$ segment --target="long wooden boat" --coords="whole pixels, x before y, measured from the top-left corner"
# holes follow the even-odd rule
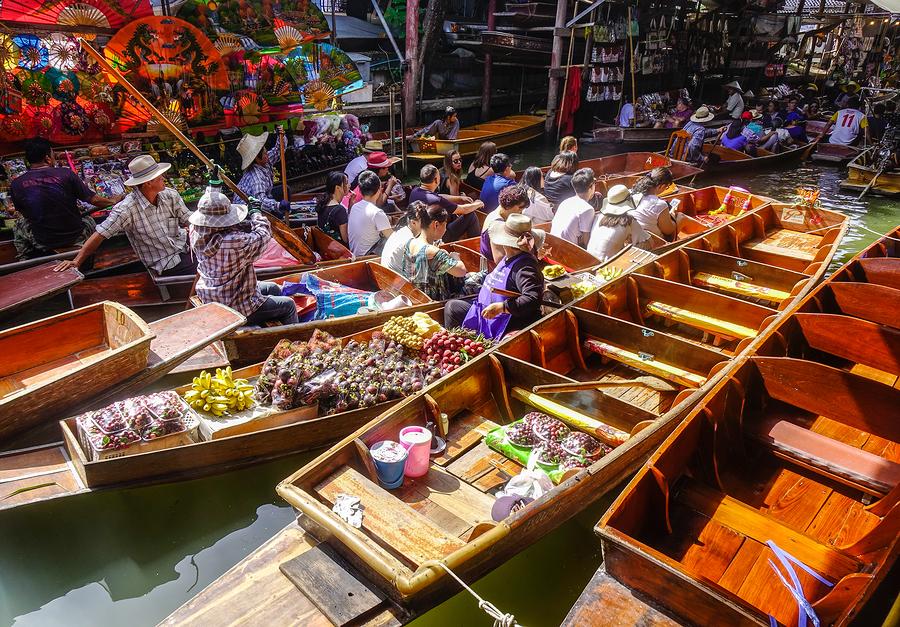
[[[591,143],[603,143],[644,145],[648,147],[652,145],[662,145],[668,141],[674,129],[668,128],[636,127],[621,127],[617,125],[599,122],[596,119],[592,133]],[[703,124],[707,127],[721,126],[724,122],[720,120],[715,120]]]
[[[742,172],[748,169],[760,169],[779,166],[799,160],[809,147],[810,143],[794,146],[775,154],[759,147],[756,158],[739,151],[730,149],[723,146],[709,143],[703,145],[703,152],[708,159],[703,166],[703,171],[709,173],[729,173]]]
[[[454,149],[464,156],[470,156],[476,154],[481,144],[487,141],[494,142],[499,149],[515,145],[540,136],[543,132],[544,116],[526,115],[512,115],[489,122],[468,127],[461,128],[456,140],[447,140],[420,138],[411,138],[412,152],[407,157],[414,159],[436,160]]]
[[[806,617],[818,624],[842,626],[853,620],[900,555],[900,433],[896,421],[900,398],[900,315],[900,248],[897,243],[900,227],[853,259],[814,292],[705,397],[626,487],[595,528],[603,547],[603,563],[565,620],[566,625],[678,625],[683,624],[786,625],[803,624]]]
[[[108,273],[119,272],[138,268],[141,263],[125,237],[116,237],[105,241],[94,255],[91,267],[83,269],[86,276],[101,276]],[[77,255],[78,249],[64,251],[51,255],[22,260],[18,259],[16,250],[12,240],[0,242],[0,275],[4,275],[53,261],[65,259],[72,259]]]
[[[862,152],[853,159],[848,165],[847,177],[840,184],[841,189],[856,191],[862,191],[868,187],[868,193],[881,196],[894,197],[900,196],[900,172],[897,168],[891,169],[886,168],[879,173],[879,167],[874,164],[878,154],[878,148],[874,147]]]
[[[60,413],[88,409],[116,395],[135,391],[153,383],[206,347],[245,323],[245,317],[222,305],[211,304],[164,318],[148,325],[130,310],[116,303],[105,302],[72,311],[0,332],[0,342],[8,353],[0,385],[0,441],[59,418]]]
[[[860,153],[862,149],[852,146],[845,146],[838,144],[831,144],[826,141],[820,141],[817,145],[815,150],[811,155],[812,161],[845,165]],[[808,136],[812,137],[821,136],[828,122],[823,120],[811,120],[806,122],[806,131]]]
[[[146,269],[138,272],[88,279],[71,287],[69,291],[72,304],[76,307],[85,306],[103,300],[114,300],[129,307],[143,307],[187,303],[196,275],[165,277],[152,276]],[[258,278],[266,280],[291,272],[299,272],[346,263],[352,261],[352,255],[348,249],[316,227],[299,227],[292,230],[322,259],[313,264],[304,264],[299,261],[283,266],[260,269],[256,271]]]
[[[179,440],[171,447],[95,460],[78,438],[77,414],[86,409],[97,409],[133,394],[139,387],[120,388],[75,411],[74,415],[59,422],[63,441],[43,446],[0,453],[0,467],[4,468],[0,481],[0,510],[25,506],[33,503],[101,490],[151,483],[173,482],[218,473],[302,451],[318,448],[331,443],[356,429],[399,401],[392,400],[369,407],[320,416],[316,407],[304,407],[283,411],[271,409],[225,436],[193,441]],[[234,371],[234,377],[248,378],[253,384],[263,368],[263,362]],[[344,343],[351,341],[369,341],[373,333],[382,330],[380,326],[339,338]],[[427,313],[442,325],[444,308],[433,303]],[[198,319],[200,313],[207,314],[210,304],[193,310]],[[174,389],[179,395],[191,388],[189,384]]]
[[[734,239],[728,224],[706,235],[707,245],[694,241],[691,251],[676,250],[637,271],[668,273],[666,279],[634,274],[616,279],[596,292],[599,301],[621,306],[594,312],[584,307],[592,296],[555,312],[487,354],[382,415],[279,484],[277,491],[303,514],[298,521],[304,532],[292,525],[163,622],[168,625],[203,620],[228,623],[243,611],[226,591],[232,586],[246,595],[284,600],[260,608],[270,621],[335,619],[337,599],[302,575],[314,569],[344,594],[354,585],[371,591],[357,602],[341,605],[344,621],[358,620],[406,622],[456,590],[443,567],[470,581],[504,561],[600,497],[634,471],[708,389],[726,374],[737,357],[763,338],[771,327],[825,270],[811,276],[707,251]],[[503,520],[491,520],[496,492],[522,467],[485,445],[484,435],[532,410],[534,392],[589,417],[601,417],[606,426],[590,432],[596,436],[625,440],[589,467],[562,472],[558,485]],[[634,308],[651,306],[634,289],[638,283],[664,287],[653,295],[686,305],[685,293],[700,302],[718,302],[715,310],[723,319],[733,311],[739,326],[757,325],[753,332],[757,337],[735,347],[697,340],[659,326],[646,326]],[[396,438],[400,428],[433,418],[448,446],[432,459],[428,474],[389,492],[378,486],[367,448],[380,440]],[[748,271],[746,283],[765,281],[774,292],[787,292],[781,311],[750,302],[758,297],[740,290],[730,297],[691,283],[693,279],[724,272],[728,264]],[[360,497],[364,510],[361,529],[352,528],[330,511],[338,492]],[[735,221],[760,224],[754,212]],[[839,221],[834,228],[842,232],[846,221]]]

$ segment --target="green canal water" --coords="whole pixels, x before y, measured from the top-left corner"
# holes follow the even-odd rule
[[[292,520],[292,509],[275,494],[274,485],[313,456],[304,454],[217,476],[175,484],[97,493],[0,513],[0,625],[64,625],[68,626],[127,625],[134,627],[155,624],[226,571]],[[600,548],[591,528],[612,498],[611,494],[477,582],[474,589],[506,612],[514,613],[522,625],[554,625],[560,622],[600,562]],[[784,172],[746,173],[709,180],[721,185],[736,185],[780,199],[790,199],[798,186],[821,188],[823,206],[847,212],[852,226],[841,246],[837,260],[843,261],[877,236],[900,222],[900,202],[873,197],[860,201],[838,189],[841,170],[809,164]],[[417,620],[416,625],[491,624],[467,594],[461,593]],[[553,154],[552,146],[532,145],[516,154],[514,168],[547,163]],[[892,590],[883,588],[861,624],[880,624],[897,590],[895,582]],[[601,154],[595,147],[582,146],[583,159]]]

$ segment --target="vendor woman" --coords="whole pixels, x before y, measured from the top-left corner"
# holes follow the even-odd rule
[[[538,257],[543,246],[544,232],[532,230],[531,218],[514,212],[503,222],[494,222],[491,227],[491,242],[503,248],[504,257],[494,270],[487,275],[474,304],[461,300],[451,300],[445,305],[444,316],[445,327],[452,328],[463,326],[480,332],[490,339],[500,339],[507,331],[525,328],[540,318],[544,281]]]
[[[438,247],[436,243],[441,240],[447,229],[449,215],[445,209],[437,205],[426,206],[418,202],[417,215],[420,231],[418,236],[409,240],[404,247],[400,274],[434,301],[445,300],[458,294],[458,290],[453,289],[450,277],[461,279],[466,276],[467,270],[458,253],[450,253]]]

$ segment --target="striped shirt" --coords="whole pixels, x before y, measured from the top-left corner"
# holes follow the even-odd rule
[[[272,164],[274,159],[280,159],[280,154],[277,146],[268,151],[268,162],[265,166],[254,163],[245,171],[238,184],[238,188],[249,196],[261,201],[261,206],[264,211],[272,212],[278,207],[278,201],[273,198],[272,193],[274,182],[274,174]],[[232,202],[244,204],[244,201],[239,196],[235,195]]]
[[[161,273],[176,266],[180,260],[180,254],[187,251],[188,242],[185,227],[188,223],[189,212],[178,192],[170,188],[165,188],[158,194],[155,204],[151,204],[138,189],[134,190],[112,208],[110,214],[96,229],[97,233],[107,239],[124,232],[138,257],[148,269]]]

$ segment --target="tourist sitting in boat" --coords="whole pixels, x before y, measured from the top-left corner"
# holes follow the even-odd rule
[[[446,303],[444,311],[445,328],[465,327],[478,331],[491,339],[501,339],[506,332],[525,328],[541,317],[541,301],[544,289],[544,281],[538,256],[543,248],[544,231],[532,230],[531,219],[521,214],[513,213],[503,222],[494,222],[491,228],[490,241],[503,248],[504,256],[497,266],[486,276],[474,305],[465,300],[451,300]]]
[[[415,133],[413,137],[431,137],[441,140],[453,140],[457,139],[460,127],[457,112],[452,106],[447,106],[442,117],[435,120],[429,125]]]
[[[540,168],[535,166],[530,166],[524,171],[521,182],[526,187],[529,204],[529,206],[521,212],[532,218],[534,224],[540,224],[553,221],[554,213],[552,204],[543,192],[544,179],[543,174]]]
[[[172,276],[195,275],[196,265],[189,252],[187,230],[189,212],[177,190],[166,187],[163,175],[172,165],[168,163],[158,163],[150,155],[141,155],[131,160],[128,165],[131,176],[124,183],[134,190],[111,209],[109,215],[86,241],[73,260],[60,262],[54,269],[58,271],[79,267],[94,253],[104,240],[122,233],[126,234],[131,245],[138,257],[151,273],[160,276]]]
[[[630,96],[625,95],[623,104],[616,120],[618,126],[624,128],[636,126],[636,112]]]
[[[777,117],[784,119],[784,117],[780,110],[776,100],[769,100],[766,105],[766,109],[763,118],[762,123],[765,128],[772,128],[774,118]]]
[[[577,139],[573,136],[566,136],[561,139],[559,149],[559,153],[568,151],[573,152],[577,154],[578,150],[578,144]]]
[[[743,96],[743,90],[737,81],[731,81],[723,86],[726,92],[727,96],[726,102],[722,108],[727,115],[734,120],[739,119],[745,108]]]
[[[511,166],[509,157],[504,153],[497,152],[491,159],[490,163],[493,173],[486,178],[479,197],[484,204],[485,211],[492,211],[497,208],[499,201],[499,194],[501,190],[516,183],[515,174]]]
[[[656,167],[636,182],[631,191],[633,201],[637,207],[631,213],[639,225],[646,231],[668,240],[672,240],[677,232],[676,216],[671,210],[668,202],[658,197],[674,183],[671,171],[665,167]]]
[[[689,120],[693,112],[689,100],[683,97],[679,97],[677,101],[673,112],[666,114],[663,120],[656,123],[655,128],[666,128],[677,129],[683,127]]]
[[[481,144],[474,160],[469,166],[465,180],[466,184],[477,189],[481,190],[485,179],[494,173],[490,166],[490,160],[497,151],[495,142],[486,141]]]
[[[393,232],[389,219],[381,207],[384,201],[385,191],[385,186],[375,173],[367,170],[359,175],[359,189],[362,195],[362,200],[353,204],[348,215],[348,232],[349,248],[354,256],[380,255],[388,238]]]
[[[288,215],[290,211],[290,199],[277,199],[273,196],[274,178],[272,162],[279,159],[279,150],[277,146],[269,150],[265,148],[269,133],[265,132],[258,136],[246,134],[242,137],[236,149],[241,157],[241,167],[243,174],[238,184],[238,188],[248,196],[259,202],[262,209],[280,216]],[[234,195],[233,202],[241,202],[240,196]]]
[[[827,134],[834,126],[834,129],[829,138],[829,143],[847,146],[851,146],[857,143],[861,130],[865,139],[865,144],[869,143],[868,123],[865,115],[860,109],[860,100],[856,95],[848,99],[848,106],[838,111],[832,116],[819,139]]]
[[[817,101],[813,101],[809,103],[806,109],[806,115],[808,120],[822,120],[823,118],[819,105]]]
[[[441,183],[438,192],[443,195],[448,196],[462,196],[460,190],[460,186],[462,179],[462,158],[459,152],[455,150],[452,150],[444,156],[444,166],[440,172]]]
[[[742,113],[740,121],[741,127],[741,134],[746,138],[747,142],[743,150],[747,154],[754,157],[757,156],[757,150],[759,139],[758,134],[748,127],[753,120],[753,115],[749,110]]]
[[[406,199],[406,193],[398,178],[392,175],[391,167],[401,159],[397,157],[389,157],[385,152],[374,152],[366,155],[367,165],[367,171],[373,172],[384,185],[385,191],[381,206],[386,212],[393,213],[398,210],[397,204]],[[349,207],[362,200],[362,193],[359,188],[359,175],[355,181],[350,181],[351,192],[345,198],[343,202],[345,207]]]
[[[421,231],[418,236],[407,241],[403,249],[400,274],[435,301],[443,301],[459,294],[459,289],[454,287],[454,283],[451,278],[461,279],[466,276],[467,270],[458,253],[451,253],[439,248],[436,244],[441,241],[447,228],[449,214],[444,208],[436,205],[426,206],[417,202],[417,216]],[[456,282],[461,288],[461,281]]]
[[[594,207],[591,203],[595,192],[595,179],[593,170],[589,168],[583,168],[576,171],[572,178],[572,183],[575,195],[563,201],[557,209],[551,224],[551,234],[583,247],[587,246],[595,213]]]
[[[759,139],[764,133],[764,127],[762,122],[763,114],[760,110],[755,109],[747,112],[744,115],[750,114],[748,118],[744,118],[746,122],[745,130],[747,130],[756,136],[756,143],[759,144]]]
[[[774,153],[780,152],[786,147],[793,143],[791,136],[787,129],[783,128],[784,124],[781,117],[775,116],[772,122],[772,129],[760,138],[761,147],[765,150]]]
[[[551,162],[550,167],[544,178],[544,194],[553,207],[557,207],[565,200],[575,195],[575,191],[572,185],[572,178],[578,166],[578,158],[575,152],[568,151],[557,154]]]
[[[345,166],[344,173],[350,183],[351,187],[355,186],[358,175],[368,167],[367,155],[376,152],[383,152],[384,150],[382,142],[377,140],[368,140],[362,148],[362,154],[354,158]]]
[[[743,152],[750,142],[743,133],[744,127],[743,121],[739,119],[731,122],[727,127],[725,132],[722,136],[720,141],[723,146],[732,150]]]
[[[97,223],[88,215],[83,215],[76,202],[80,200],[100,209],[110,207],[122,200],[123,196],[105,198],[96,194],[69,168],[56,166],[49,140],[37,137],[25,142],[25,158],[28,164],[28,170],[13,180],[10,186],[10,197],[21,218],[16,220],[13,231],[14,246],[20,259],[24,259],[54,254],[58,250],[81,246],[94,232]]]
[[[443,207],[448,213],[450,220],[443,241],[452,242],[466,238],[477,237],[481,231],[478,219],[474,212],[483,208],[485,204],[480,200],[473,201],[467,197],[442,196],[436,192],[440,184],[440,174],[436,166],[427,164],[420,169],[420,185],[412,190],[409,197],[409,202],[420,201],[427,206],[437,205]]]
[[[687,132],[690,136],[685,154],[683,158],[687,161],[693,163],[698,163],[702,161],[703,157],[702,148],[706,138],[716,136],[720,133],[720,129],[706,128],[703,123],[708,122],[714,119],[714,114],[705,106],[701,106],[695,112],[684,126],[683,131]],[[678,155],[673,154],[669,156],[677,158]]]
[[[397,223],[394,231],[388,238],[382,251],[380,264],[401,274],[404,250],[408,242],[414,238],[418,237],[421,231],[421,225],[419,221],[420,210],[427,209],[427,205],[420,201],[414,201],[408,205],[405,214]]]
[[[349,240],[348,229],[348,211],[340,202],[349,193],[349,184],[347,175],[339,171],[328,172],[324,193],[318,198],[316,207],[317,215],[317,224],[320,230],[346,246]]]
[[[651,241],[650,234],[642,228],[633,213],[635,206],[628,188],[623,185],[613,185],[603,202],[598,219],[594,221],[587,246],[587,251],[602,261],[607,261],[630,244],[640,248],[649,248]]]
[[[499,263],[503,255],[503,249],[490,241],[490,229],[494,222],[503,222],[514,213],[524,213],[529,207],[529,198],[525,185],[517,184],[505,188],[499,193],[499,207],[487,215],[482,228],[479,253],[493,263]]]
[[[838,110],[848,108],[850,107],[851,99],[855,97],[861,89],[860,85],[853,81],[843,84],[839,87],[840,91],[839,95],[834,99],[834,104]]]
[[[191,230],[190,238],[192,251],[198,260],[196,294],[203,303],[217,302],[234,309],[247,317],[247,326],[257,326],[274,320],[281,324],[293,324],[298,322],[296,304],[291,297],[281,295],[281,289],[277,283],[257,281],[253,263],[263,252],[272,237],[271,224],[256,206],[249,209],[246,205],[233,204],[217,188],[209,187],[200,199],[197,211],[190,216]]]

